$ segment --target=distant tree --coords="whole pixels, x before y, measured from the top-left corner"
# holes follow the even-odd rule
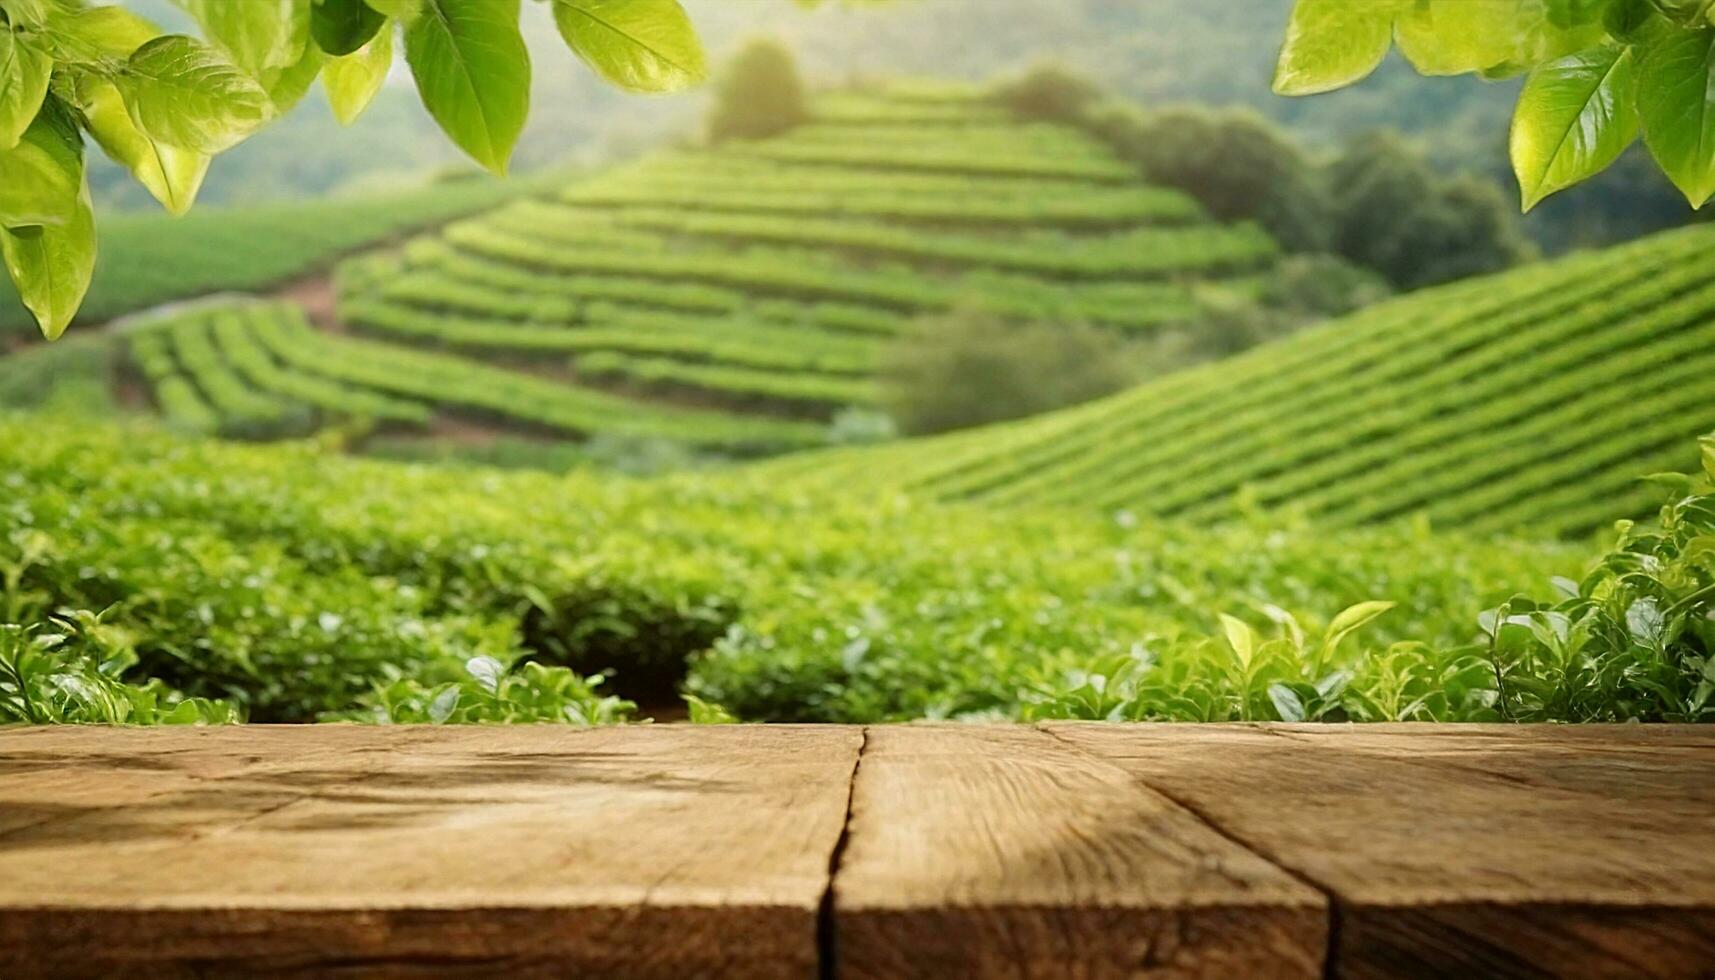
[[[1412,289],[1503,269],[1531,256],[1532,248],[1498,189],[1474,178],[1439,179],[1419,155],[1395,135],[1382,133],[1359,137],[1329,169],[1329,185],[1338,189],[1333,214],[1334,252],[1377,271],[1399,288]]]
[[[1282,130],[1250,111],[1178,108],[1149,113],[1118,104],[1105,106],[1091,114],[1088,125],[1107,140],[1120,155],[1138,164],[1150,180],[1187,191],[1221,221],[1256,220],[1290,251],[1318,251],[1325,248],[1330,204],[1316,167]]]
[[[1102,89],[1084,76],[1055,63],[1041,63],[1020,77],[1003,84],[996,90],[996,97],[1019,118],[1034,121],[1079,122],[1092,105],[1102,98]]]
[[[1303,319],[1312,320],[1343,315],[1381,301],[1392,294],[1391,286],[1375,272],[1330,254],[1285,255],[1264,277],[1254,297],[1258,305],[1288,312]]]
[[[1384,300],[1393,292],[1379,274],[1329,254],[1287,255],[1253,285],[1237,286],[1213,282],[1196,287],[1202,315],[1179,330],[1166,333],[1172,342],[1163,348],[1162,356],[1151,357],[1153,368],[1165,361],[1169,369],[1228,357],[1297,332],[1310,326]]]
[[[731,139],[759,139],[781,134],[807,121],[810,114],[804,87],[791,52],[779,42],[771,39],[755,39],[748,43],[728,65],[717,86],[716,99],[709,121],[709,136],[715,143]]]
[[[922,321],[889,351],[881,368],[884,405],[905,435],[923,435],[1028,416],[1086,401],[1124,389],[1139,379],[1135,354],[1114,332],[1082,324],[1021,324],[971,308]]]

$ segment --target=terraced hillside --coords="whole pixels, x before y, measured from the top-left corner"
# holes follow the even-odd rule
[[[74,331],[167,302],[219,292],[258,290],[328,267],[345,254],[405,233],[417,232],[535,191],[565,183],[565,173],[548,173],[501,182],[484,178],[456,179],[386,194],[230,208],[197,208],[181,218],[160,212],[102,216],[96,275]],[[0,344],[12,337],[27,341],[40,340],[35,323],[19,301],[9,280],[0,276]]]
[[[1214,224],[1186,195],[1147,185],[1103,146],[1071,128],[1017,123],[973,94],[913,89],[886,95],[840,94],[823,100],[818,120],[777,139],[665,154],[551,196],[519,201],[412,242],[397,257],[356,263],[345,278],[340,316],[346,327],[379,343],[437,351],[459,363],[529,370],[574,392],[609,391],[643,405],[688,405],[757,419],[826,422],[844,409],[876,402],[873,374],[884,347],[916,317],[975,303],[1024,319],[1091,322],[1139,335],[1198,313],[1194,284],[1215,279],[1241,286],[1272,265],[1277,246],[1256,227]]]
[[[1195,320],[1205,283],[1241,293],[1274,266],[1278,246],[1255,226],[1216,224],[1188,195],[1148,184],[1103,145],[1071,127],[1018,122],[976,90],[919,85],[823,96],[814,121],[775,139],[666,153],[583,183],[532,186],[507,204],[341,266],[338,318],[296,316],[288,307],[239,302],[151,316],[145,330],[112,343],[121,393],[189,430],[253,439],[297,435],[350,420],[378,421],[393,439],[462,446],[514,437],[669,442],[720,455],[758,455],[826,445],[832,419],[878,402],[875,372],[886,346],[920,316],[976,305],[1027,321],[1095,323],[1132,336]],[[40,388],[34,365],[0,366],[0,397],[11,373],[24,390]],[[232,290],[217,261],[160,263],[211,272],[210,289]],[[87,356],[70,366],[89,375]],[[161,298],[185,294],[176,282]]]
[[[749,418],[716,411],[652,405],[428,351],[317,331],[297,308],[285,303],[223,303],[139,325],[126,333],[126,345],[164,417],[177,428],[194,432],[261,439],[302,434],[341,420],[362,419],[405,430],[427,428],[439,410],[455,410],[518,428],[568,436],[597,431],[739,451],[780,450],[815,445],[821,440],[818,426],[792,420]]]
[[[1558,536],[1577,534],[1650,511],[1664,495],[1639,476],[1696,467],[1694,439],[1715,426],[1715,231],[1705,228],[1668,233],[1627,246],[1415,294],[1230,359],[1190,370],[1089,405],[1023,422],[892,447],[824,454],[772,465],[820,479],[845,482],[877,475],[936,497],[1122,510],[1204,522],[1233,517],[1248,507],[1295,509],[1326,526],[1357,525],[1422,513],[1440,527],[1484,533],[1532,527]]]

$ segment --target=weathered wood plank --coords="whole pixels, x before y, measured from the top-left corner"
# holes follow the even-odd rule
[[[834,879],[836,960],[841,978],[1230,976],[1234,977],[1321,976],[1326,948],[1327,912],[1323,896],[1225,838],[1113,766],[1030,728],[914,727],[871,728],[855,782],[849,836]]]
[[[223,730],[0,732],[0,755],[13,774],[0,781],[0,815],[31,807],[31,819],[0,818],[0,976],[412,976],[805,977],[818,968],[818,911],[843,823],[861,732],[853,729],[645,728],[578,731],[552,728],[408,730],[330,727]]]
[[[1340,917],[1334,963],[1344,977],[1453,976],[1708,978],[1715,975],[1715,732],[1690,728],[1334,727],[1323,726],[1114,728],[1054,724],[1051,733],[1111,761],[1195,810],[1237,840],[1331,892]]]

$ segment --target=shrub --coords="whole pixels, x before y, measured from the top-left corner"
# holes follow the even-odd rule
[[[882,401],[905,435],[928,434],[1021,417],[1072,405],[1123,389],[1139,376],[1132,350],[1112,332],[1080,323],[1056,325],[1016,323],[978,310],[963,310],[921,321],[886,352],[881,370]]]
[[[1414,289],[1503,269],[1531,257],[1534,252],[1497,187],[1467,177],[1447,180],[1436,177],[1421,157],[1394,134],[1376,133],[1356,140],[1329,169],[1330,184],[1339,190],[1333,208],[1334,250],[1349,259],[1379,272],[1400,289]]]
[[[748,43],[728,66],[717,87],[709,124],[710,139],[716,143],[730,139],[759,139],[779,135],[807,121],[810,117],[804,88],[791,52],[777,40],[757,39]]]
[[[1122,157],[1138,165],[1151,181],[1185,190],[1222,221],[1256,220],[1290,251],[1320,251],[1326,246],[1330,198],[1316,169],[1284,132],[1251,111],[1182,108],[1145,113],[1124,105],[1113,105],[1091,112],[1087,125]]]
[[[1615,721],[1694,722],[1715,720],[1715,491],[1715,441],[1705,439],[1702,452],[1704,473],[1697,477],[1657,477],[1674,490],[1674,500],[1662,508],[1659,524],[1622,523],[1618,543],[1581,581],[1555,580],[1563,599],[1552,603],[1517,597],[1481,617],[1489,637],[1501,708],[1507,718],[1523,721],[1611,722]]]
[[[1101,90],[1094,82],[1064,67],[1044,62],[1020,77],[1002,85],[996,90],[995,97],[1020,119],[1071,123],[1080,121],[1091,105],[1102,96]]]
[[[1266,276],[1257,295],[1258,302],[1265,306],[1293,312],[1307,318],[1318,318],[1340,316],[1376,304],[1393,293],[1387,282],[1376,273],[1331,254],[1286,255]]]

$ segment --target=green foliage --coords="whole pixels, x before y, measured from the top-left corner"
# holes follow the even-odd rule
[[[1512,155],[1527,210],[1545,198],[1609,167],[1637,137],[1640,125],[1636,103],[1638,78],[1635,52],[1627,47],[1607,45],[1560,60],[1532,73],[1520,98],[1518,119],[1512,131]]]
[[[1501,0],[1298,0],[1276,74],[1275,91],[1290,95],[1314,94],[1351,84],[1375,70],[1394,42],[1420,73],[1434,75],[1477,73],[1489,78],[1529,74],[1515,114],[1511,150],[1526,208],[1609,167],[1642,131],[1653,157],[1696,209],[1715,197],[1715,24],[1702,0],[1558,0],[1542,4]]]
[[[498,174],[504,174],[514,145],[522,132],[529,108],[530,60],[518,27],[520,0],[425,0],[423,13],[404,28],[404,51],[426,108],[448,135],[477,162]]]
[[[392,61],[394,33],[399,33],[424,105],[452,140],[488,169],[504,173],[528,112],[530,60],[518,27],[520,0],[175,0],[201,27],[205,40],[166,32],[118,6],[91,7],[85,0],[47,0],[0,8],[0,240],[11,279],[46,337],[57,338],[74,317],[93,276],[96,238],[83,162],[84,131],[175,214],[191,207],[210,160],[290,109],[327,69],[331,102],[342,121],[354,120],[375,95]],[[632,91],[673,92],[703,79],[701,46],[677,0],[553,0],[555,21],[568,46],[605,78]]]
[[[1027,416],[1087,401],[1125,388],[1139,377],[1134,355],[1113,333],[1081,324],[1023,325],[974,310],[961,310],[920,323],[889,350],[881,372],[883,404],[905,434],[923,435]]]
[[[1693,440],[1715,428],[1715,416],[1700,379],[1715,367],[1715,285],[1708,274],[1715,229],[1698,228],[1663,234],[1632,245],[1418,292],[1214,364],[1181,371],[1092,404],[1000,427],[775,465],[833,487],[868,480],[944,499],[1134,512],[1176,518],[1196,527],[1250,513],[1303,513],[1325,527],[1424,517],[1437,527],[1478,534],[1515,533],[1579,536],[1658,508],[1661,490],[1638,482],[1639,473],[1685,468]]]
[[[1212,216],[1226,222],[1254,221],[1288,252],[1315,253],[1334,250],[1385,275],[1396,286],[1415,288],[1506,267],[1532,254],[1516,222],[1505,213],[1505,206],[1476,179],[1437,180],[1420,155],[1380,135],[1360,142],[1326,166],[1304,153],[1288,134],[1253,111],[1177,108],[1145,112],[1120,103],[1099,103],[1088,93],[1077,98],[1064,97],[1062,117],[1088,132],[1158,185],[1179,189],[1197,200]],[[1038,84],[1050,90],[1055,87],[1058,74],[1049,71]],[[1258,325],[1267,317],[1246,312],[1245,317]],[[997,96],[1006,100],[1012,90],[1003,86]]]
[[[115,347],[109,337],[72,338],[56,345],[40,345],[32,349],[0,358],[0,407],[11,409],[41,408],[71,415],[111,415],[115,409],[112,391],[117,362]]]
[[[1116,166],[1102,144],[1067,126],[1017,123],[976,91],[940,92],[932,101],[893,86],[838,94],[816,105],[817,120],[783,136],[671,153],[453,224],[387,255],[349,260],[340,275],[340,321],[362,338],[324,336],[305,330],[257,338],[292,377],[318,376],[348,387],[433,406],[450,424],[475,420],[485,430],[472,438],[616,438],[628,443],[681,442],[697,457],[806,448],[849,438],[829,430],[834,418],[879,403],[876,374],[885,346],[917,320],[969,307],[1039,326],[1050,337],[1065,323],[1090,323],[1090,333],[1142,338],[1194,330],[1212,283],[1246,300],[1267,283],[1280,251],[1266,233],[1251,224],[1217,225],[1187,196],[1140,180],[992,173],[1012,157],[1014,167]],[[805,146],[834,157],[854,147],[893,154],[876,162],[800,164],[769,159],[782,148]],[[971,170],[961,146],[983,156],[982,170]],[[550,469],[566,460],[531,450]],[[157,385],[158,405],[167,410],[166,385]],[[887,430],[862,425],[867,440]]]
[[[1124,717],[1199,720],[1294,717],[1293,694],[1308,718],[1494,720],[1495,683],[1473,614],[1549,574],[1577,574],[1579,559],[1571,548],[1432,536],[1409,528],[1339,532],[1284,523],[1198,528],[1022,509],[1006,513],[932,505],[880,489],[878,472],[825,492],[779,472],[695,474],[646,483],[597,474],[538,476],[345,461],[303,448],[247,447],[26,416],[0,421],[0,467],[8,495],[0,511],[0,566],[18,568],[0,596],[14,611],[1,618],[46,630],[56,608],[100,608],[139,658],[120,678],[237,703],[256,721],[330,719],[603,721],[622,717],[633,691],[653,686],[678,657],[686,689],[710,708],[704,719],[874,721],[932,718]],[[1249,665],[1240,662],[1221,614],[1249,624]],[[598,688],[564,672],[612,673]]]
[[[1497,189],[1472,177],[1439,178],[1419,156],[1393,137],[1378,134],[1356,141],[1330,169],[1329,184],[1339,189],[1332,208],[1333,250],[1356,263],[1375,269],[1400,289],[1412,289],[1502,270],[1531,257],[1533,252]]]
[[[628,0],[552,0],[555,24],[570,48],[607,80],[627,90],[645,93],[666,93],[679,91],[702,82],[707,74],[705,53],[679,0],[658,0],[646,4]]]
[[[1696,478],[1674,475],[1656,478],[1673,489],[1675,498],[1663,508],[1658,524],[1624,524],[1616,547],[1579,581],[1556,580],[1563,597],[1551,603],[1517,597],[1484,615],[1506,716],[1518,720],[1697,722],[1715,719],[1715,630],[1711,616],[1715,596],[1715,442],[1704,441],[1704,472]]]
[[[777,136],[809,121],[811,111],[797,67],[789,49],[774,40],[758,38],[747,43],[724,69],[717,87],[708,125],[710,140],[717,143],[730,139],[761,139]]]
[[[1122,105],[1108,105],[1090,115],[1085,125],[1115,148],[1118,155],[1137,164],[1152,182],[1186,191],[1222,221],[1255,220],[1288,250],[1314,252],[1327,248],[1331,196],[1315,166],[1282,131],[1254,113],[1239,111],[1216,112],[1186,108],[1144,113]],[[1383,212],[1372,217],[1379,223],[1386,219]]]
[[[1051,63],[1039,65],[1017,79],[1002,84],[996,91],[997,99],[1020,119],[1077,124],[1102,94],[1101,89],[1088,79],[1066,68]]]
[[[242,720],[229,703],[180,696],[155,679],[139,684],[124,682],[121,677],[138,663],[126,632],[85,611],[24,626],[0,622],[0,724],[224,724]],[[9,595],[17,585],[13,569],[1,568]]]
[[[1258,305],[1266,309],[1278,310],[1307,319],[1318,319],[1349,314],[1387,299],[1392,293],[1386,281],[1370,270],[1330,255],[1294,255],[1286,257],[1264,278],[1255,297]]]
[[[81,309],[82,322],[100,322],[172,301],[214,293],[264,289],[324,267],[346,252],[403,233],[440,223],[564,181],[556,173],[546,178],[517,178],[505,183],[488,180],[459,181],[383,194],[225,210],[205,209],[177,218],[160,215],[121,215],[104,221],[100,235],[101,260]],[[0,336],[34,332],[33,318],[0,280]]]
[[[492,657],[478,656],[464,664],[465,678],[431,685],[413,676],[378,685],[368,710],[354,713],[353,718],[391,724],[494,724],[555,722],[585,726],[615,724],[627,721],[637,705],[619,698],[597,694],[602,677],[584,678],[563,667],[546,667],[538,663],[525,663],[515,670]]]

